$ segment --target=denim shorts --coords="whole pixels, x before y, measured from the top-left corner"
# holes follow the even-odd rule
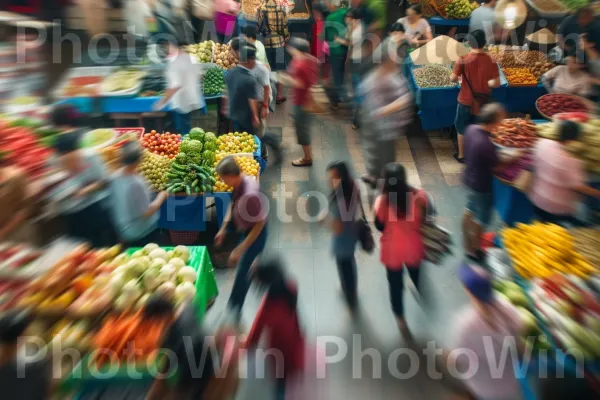
[[[474,215],[474,219],[483,227],[490,225],[493,209],[493,197],[492,193],[482,193],[469,189],[467,191],[467,202],[466,209]]]
[[[458,103],[455,119],[454,125],[458,134],[464,135],[467,127],[474,122],[474,117],[472,114],[472,107],[468,106]]]

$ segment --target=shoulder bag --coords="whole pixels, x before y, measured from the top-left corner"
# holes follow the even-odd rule
[[[372,231],[368,221],[365,214],[362,202],[362,200],[359,193],[359,197],[358,199],[361,212],[361,216],[356,222],[358,237],[362,249],[369,254],[373,252],[375,248],[375,243]]]
[[[480,93],[474,91],[467,76],[466,65],[464,62],[464,59],[461,59],[460,63],[463,63],[463,77],[472,94],[474,101],[477,102],[480,108],[487,104],[492,102],[492,97],[490,94]]]

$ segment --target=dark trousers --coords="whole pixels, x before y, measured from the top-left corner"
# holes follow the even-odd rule
[[[332,74],[333,81],[334,93],[332,100],[332,105],[337,106],[339,102],[341,102],[345,100],[347,96],[344,83],[346,63],[346,53],[339,55],[331,55],[330,59]]]
[[[257,257],[261,254],[265,247],[267,239],[267,228],[265,225],[261,232],[253,244],[246,251],[242,256],[238,264],[235,278],[228,304],[229,308],[240,314],[248,291],[250,287],[249,271],[252,264]]]
[[[350,306],[355,305],[357,297],[357,275],[355,258],[353,256],[348,258],[340,257],[336,257],[337,266],[343,292],[346,300]]]
[[[404,305],[403,301],[404,289],[404,269],[406,269],[411,279],[418,289],[419,283],[418,285],[420,270],[420,266],[406,266],[402,269],[398,270],[394,270],[387,268],[387,277],[389,285],[390,297],[393,311],[397,318],[404,318]]]
[[[183,135],[185,135],[189,133],[191,129],[191,113],[186,114],[173,111],[173,121],[176,133]]]
[[[256,134],[256,128],[251,124],[244,124],[234,120],[232,120],[233,128],[234,131],[239,132],[245,132],[254,135]]]
[[[65,216],[68,232],[71,237],[87,241],[91,243],[93,247],[99,248],[113,246],[116,242],[116,233],[112,224],[110,216],[108,211],[101,202],[97,202],[81,210]]]
[[[543,222],[556,224],[561,225],[568,224],[576,226],[580,225],[579,221],[572,215],[559,215],[550,213],[538,207],[534,206],[534,211],[535,219]]]
[[[275,384],[275,400],[285,400],[286,386],[286,380],[282,378],[277,378]]]

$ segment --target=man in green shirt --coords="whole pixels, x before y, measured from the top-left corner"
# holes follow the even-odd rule
[[[335,91],[331,103],[333,108],[336,108],[340,102],[345,100],[346,96],[344,89],[344,82],[346,62],[348,48],[345,43],[346,35],[346,28],[345,17],[348,10],[339,6],[339,1],[334,1],[329,2],[330,13],[325,20],[324,37],[329,46],[330,52],[330,61],[332,73],[333,83]]]

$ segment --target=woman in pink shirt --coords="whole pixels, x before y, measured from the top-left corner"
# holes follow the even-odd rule
[[[577,223],[575,216],[581,194],[600,198],[600,191],[585,185],[585,171],[583,162],[570,153],[566,147],[570,143],[578,140],[580,133],[580,128],[577,123],[570,121],[563,121],[557,126],[559,141],[554,141],[545,139],[538,142],[534,151],[534,160],[533,167],[535,172],[530,197],[535,209],[536,218],[544,222],[559,223]]]
[[[418,287],[418,282],[420,266],[424,256],[424,246],[420,230],[423,219],[426,214],[427,200],[425,193],[408,185],[406,178],[406,171],[402,165],[395,163],[390,163],[384,167],[383,176],[384,182],[382,194],[376,198],[374,207],[375,217],[375,225],[382,233],[380,245],[381,257],[381,262],[386,266],[392,307],[402,334],[406,336],[409,332],[404,316],[403,294],[404,288],[404,269],[405,267],[413,283]]]

